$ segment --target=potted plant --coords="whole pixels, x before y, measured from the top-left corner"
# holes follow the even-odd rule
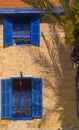
[[[27,44],[30,40],[30,38],[26,38],[22,37],[20,38],[16,37],[15,39],[14,37],[14,42],[17,44]]]

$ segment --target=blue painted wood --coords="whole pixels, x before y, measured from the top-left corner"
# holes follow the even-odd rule
[[[16,90],[12,91],[12,78],[10,79],[3,79],[1,82],[2,88],[1,92],[2,90],[2,113],[1,117],[7,119],[5,118],[9,118],[15,120],[19,120],[17,119],[24,120],[30,120],[34,118],[41,118],[42,116],[42,79],[40,78],[34,78],[30,77],[32,80],[32,94],[31,91],[23,90],[19,90],[21,91]],[[17,105],[21,112],[24,110],[27,110],[28,108],[28,113],[24,114],[24,113],[19,114],[17,113],[16,115],[16,112],[15,107],[17,110]],[[26,78],[30,78],[28,77],[23,77]],[[15,96],[13,96],[14,94],[15,92]]]
[[[39,9],[31,8],[0,8],[0,14],[40,14],[42,11],[37,10]]]
[[[12,19],[8,17],[4,17],[3,22],[3,30],[4,42],[3,40],[4,44],[5,45],[12,45],[13,43],[13,26]]]
[[[56,7],[58,11],[58,12],[63,13],[64,11],[64,10],[63,6],[58,6]]]
[[[40,42],[40,18],[38,17],[35,18],[34,16],[32,19],[31,17],[30,24],[30,32],[31,40],[31,44],[37,44],[37,46]]]
[[[3,118],[11,118],[12,116],[12,93],[11,84],[11,80],[9,79],[3,79],[1,82],[1,86],[2,96],[1,94],[2,98],[2,103],[1,116]]]
[[[46,12],[44,10],[40,10],[35,8],[0,8],[0,14],[27,14],[25,15],[30,14],[38,14],[42,13],[42,14]],[[58,10],[60,13],[64,12],[64,10],[62,6],[57,6]],[[53,8],[52,11],[53,12],[54,12]]]
[[[33,84],[32,89],[32,117],[35,118],[41,118],[42,116],[42,79],[40,78],[34,78],[33,81],[32,86]]]

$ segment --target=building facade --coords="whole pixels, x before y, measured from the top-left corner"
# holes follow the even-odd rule
[[[79,123],[77,114],[76,95],[75,75],[75,71],[70,60],[71,48],[64,44],[64,33],[58,26],[54,26],[50,21],[46,20],[42,17],[41,18],[40,12],[29,5],[19,0],[13,2],[12,0],[8,0],[0,3],[1,8],[0,9],[0,81],[1,79],[0,87],[1,91],[0,92],[0,99],[1,97],[0,104],[1,104],[0,111],[0,118],[1,116],[0,125],[1,130],[7,129],[5,130],[32,130],[30,129],[39,130],[45,130],[73,129],[77,129]],[[27,109],[28,104],[31,104],[29,109],[30,111],[31,118],[27,118],[28,116],[28,111],[23,111]],[[13,115],[17,105],[18,105],[17,113],[15,116]],[[35,106],[35,101],[36,101],[37,106]],[[59,6],[59,3],[55,3]],[[12,96],[14,93],[14,99]],[[26,83],[27,85],[29,87],[26,87]],[[10,89],[13,87],[12,91]],[[22,108],[25,106],[25,109]],[[26,101],[27,99],[28,97],[28,101]],[[35,86],[35,91],[34,89]]]

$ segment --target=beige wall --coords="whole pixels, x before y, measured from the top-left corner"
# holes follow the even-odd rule
[[[20,69],[24,72],[24,76],[28,76],[31,75],[34,77],[42,77],[43,79],[43,118],[41,119],[37,119],[30,121],[19,121],[1,120],[0,123],[0,130],[32,130],[34,127],[34,130],[58,130],[58,128],[60,128],[64,130],[69,130],[78,126],[79,124],[79,123],[76,112],[76,103],[75,76],[75,71],[70,61],[70,56],[71,48],[68,48],[70,47],[64,45],[64,41],[63,39],[64,33],[59,30],[62,30],[58,28],[44,22],[41,22],[41,41],[40,46],[16,46],[18,45],[13,46],[3,47],[3,30],[2,19],[0,19],[0,79],[5,78],[16,76],[19,76]]]

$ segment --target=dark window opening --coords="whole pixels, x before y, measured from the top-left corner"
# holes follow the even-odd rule
[[[25,79],[17,78],[19,79],[14,79],[12,80],[12,84],[13,90],[21,90],[19,89],[24,90],[31,90],[32,86],[32,84],[31,79]]]

